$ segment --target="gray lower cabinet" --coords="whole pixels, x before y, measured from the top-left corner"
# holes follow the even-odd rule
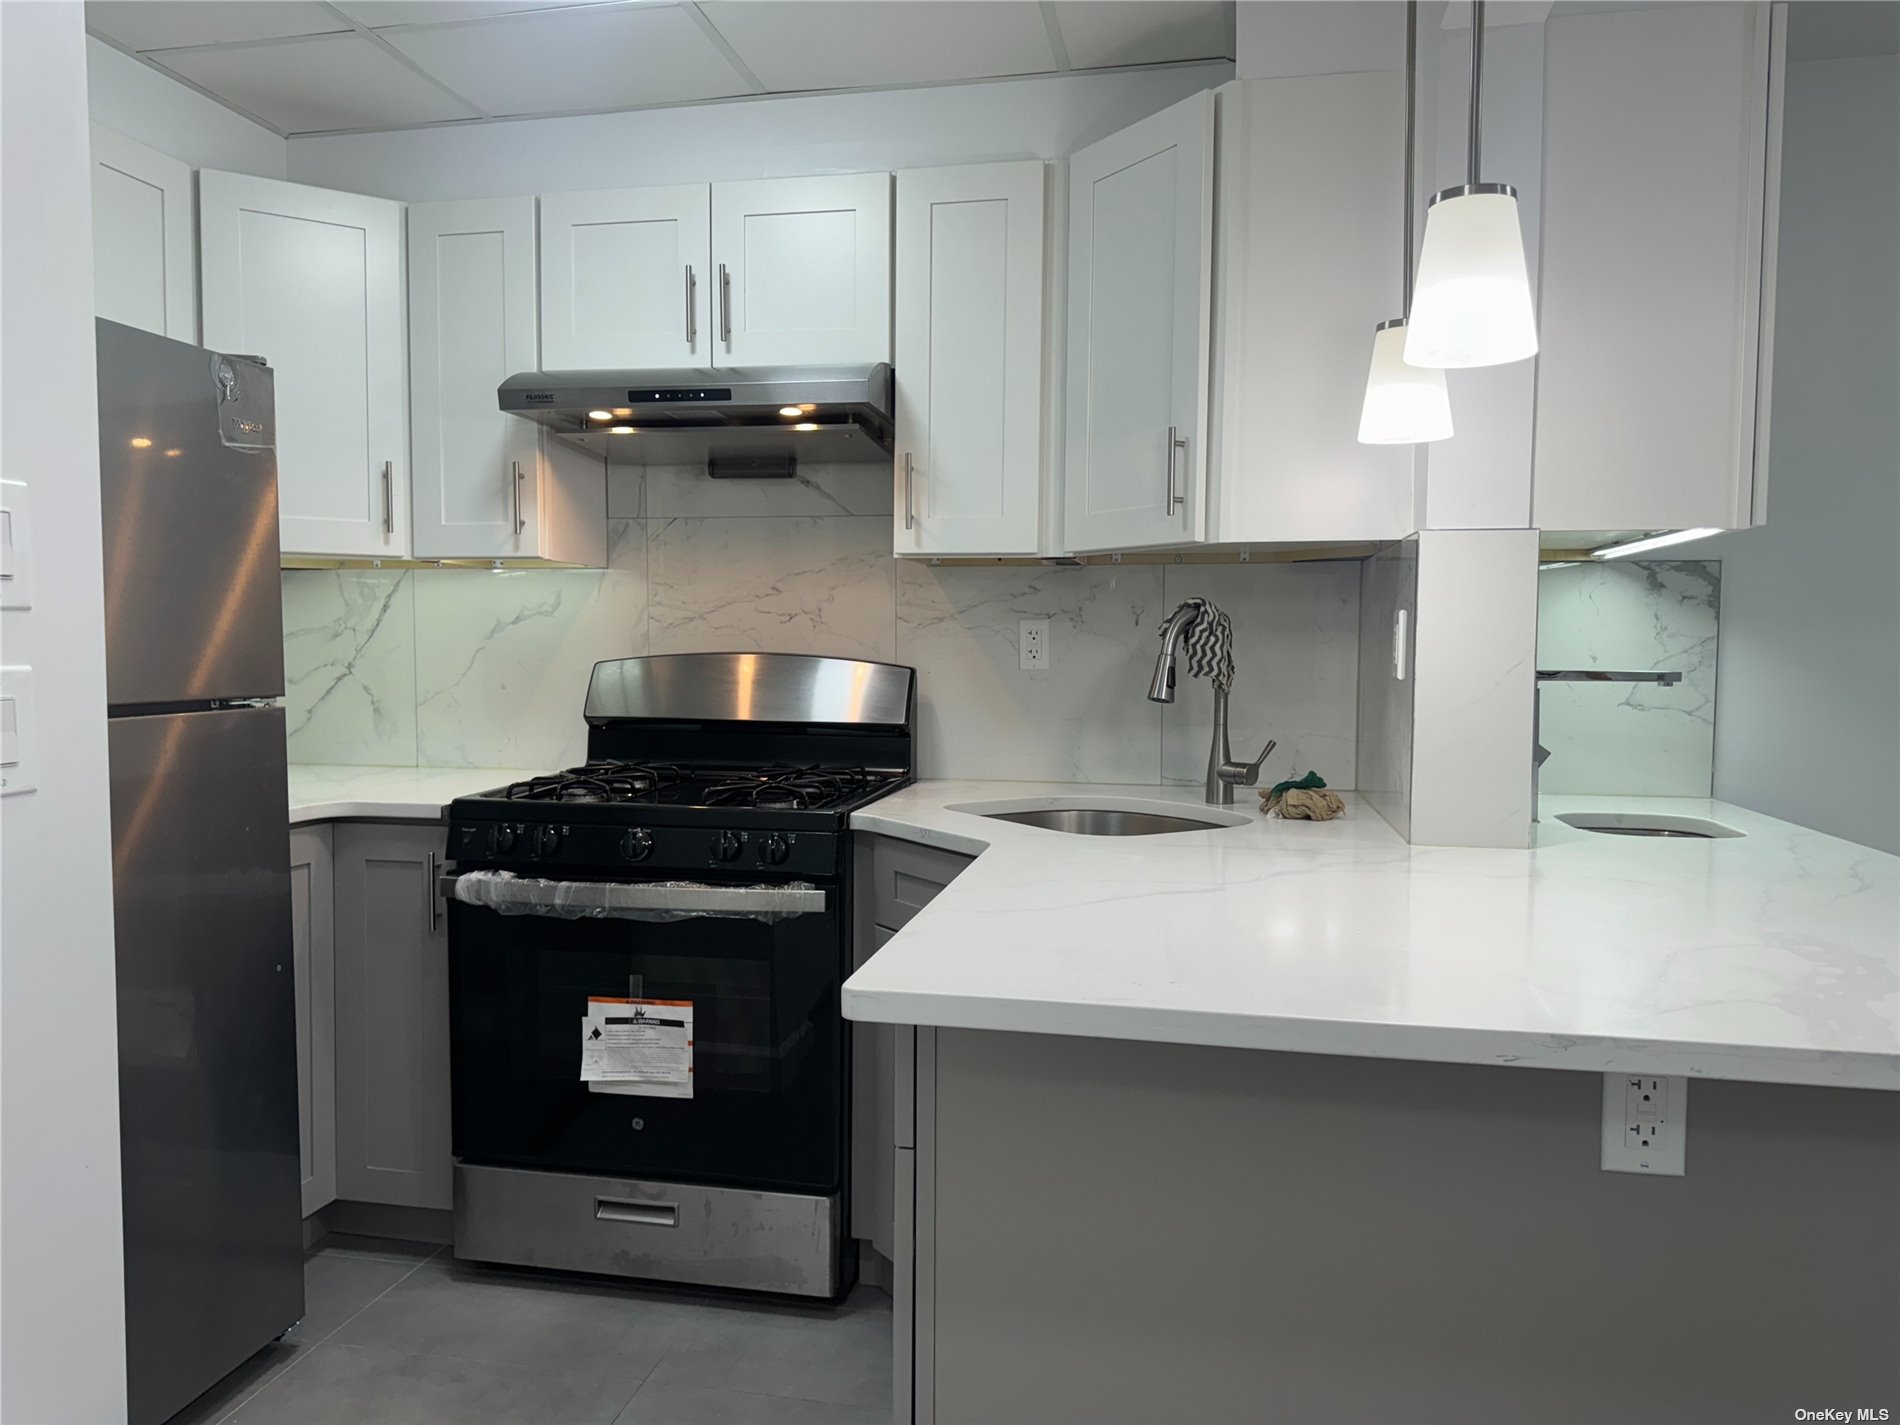
[[[852,1197],[851,1234],[894,1263],[904,1235],[896,1229],[900,1211],[893,1154],[914,1144],[912,1118],[915,1035],[910,1027],[863,1024],[854,1027]],[[860,834],[855,841],[854,966],[863,964],[971,863],[971,857],[886,837]]]
[[[327,825],[292,828],[290,842],[298,1085],[300,1117],[299,1148],[303,1214],[309,1217],[337,1197],[335,1041],[334,1022],[335,949],[333,905],[332,829]]]
[[[350,1201],[447,1210],[452,1206],[451,1118],[446,910],[435,889],[447,838],[442,825],[338,824],[334,834],[335,894],[336,1196]]]

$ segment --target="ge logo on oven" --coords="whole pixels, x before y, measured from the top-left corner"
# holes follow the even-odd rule
[[[645,1126],[643,1118],[636,1118],[631,1119],[631,1126],[634,1131],[642,1131]]]

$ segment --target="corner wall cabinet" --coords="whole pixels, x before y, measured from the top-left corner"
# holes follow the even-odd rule
[[[1402,539],[1414,530],[1413,446],[1360,445],[1357,431],[1374,326],[1400,312],[1401,154],[1405,84],[1397,73],[1366,72],[1253,80],[1228,84],[1217,90],[1219,223],[1216,245],[1208,540],[1221,543]]]
[[[540,209],[543,366],[548,370],[710,368],[874,363],[891,359],[891,179],[887,172],[545,194]]]
[[[1764,521],[1785,5],[1714,4],[1556,16],[1546,23],[1542,252],[1533,524],[1552,530],[1652,530],[1743,526]]]
[[[196,343],[198,328],[196,229],[190,166],[123,135],[95,124],[91,129],[95,309],[98,316],[178,340]]]
[[[274,368],[281,546],[284,554],[344,557],[403,557],[409,552],[407,386],[404,356],[403,205],[387,200],[204,169],[198,175],[204,344],[215,350],[261,356]]]
[[[447,844],[444,826],[343,823],[335,827],[336,1196],[347,1200],[445,1210],[452,1206],[451,1112],[446,910],[435,887]]]
[[[896,267],[895,340],[896,428],[894,548],[896,554],[1033,555],[1039,552],[1044,481],[1047,309],[1045,299],[1047,167],[1041,160],[904,171],[896,177]]]
[[[1205,537],[1214,182],[1214,95],[1209,92],[1193,96],[1074,154],[1070,168],[1068,401],[1065,461],[1065,543],[1077,552],[1200,543]]]
[[[540,424],[499,411],[495,389],[510,375],[538,367],[534,198],[509,198],[411,205],[408,211],[410,392],[414,530],[413,553],[419,559],[538,559],[570,565],[603,566],[606,557],[604,459],[553,437]]]

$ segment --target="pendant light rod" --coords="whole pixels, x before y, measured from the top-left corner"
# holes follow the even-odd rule
[[[1404,132],[1403,237],[1402,299],[1401,315],[1408,315],[1412,304],[1414,273],[1414,226],[1416,73],[1418,0],[1407,0],[1406,66]]]
[[[1485,0],[1471,0],[1470,78],[1468,152],[1468,183],[1475,186],[1480,182],[1482,69]]]

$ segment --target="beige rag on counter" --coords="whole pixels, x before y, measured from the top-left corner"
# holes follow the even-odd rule
[[[1342,798],[1330,789],[1295,787],[1276,796],[1271,791],[1262,791],[1263,810],[1269,814],[1276,814],[1282,818],[1318,821],[1332,820],[1343,814],[1345,806]]]

